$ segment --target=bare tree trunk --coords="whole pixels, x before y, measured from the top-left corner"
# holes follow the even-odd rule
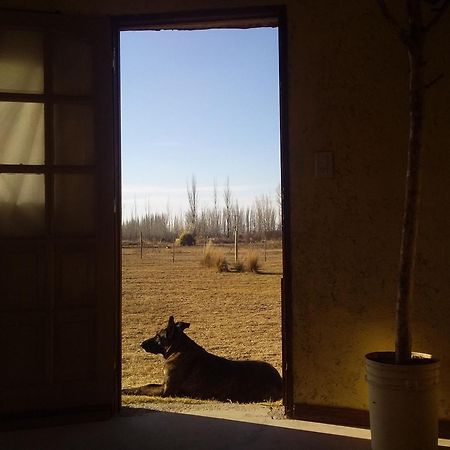
[[[225,214],[226,228],[226,237],[228,238],[230,237],[231,229],[231,211],[232,207],[231,200],[231,193],[229,181],[229,179],[227,176],[226,186],[225,184],[223,196],[224,195]]]
[[[198,207],[198,195],[196,177],[192,174],[191,186],[187,185],[187,189],[188,203],[189,207],[187,221],[191,232],[194,233],[196,232],[197,223]]]
[[[213,200],[214,206],[213,204],[212,227],[212,235],[216,237],[219,237],[220,231],[219,216],[218,205],[218,197],[216,180],[214,178],[213,196]]]
[[[418,214],[420,195],[420,182],[423,124],[424,82],[423,65],[423,27],[420,0],[408,0],[407,5],[409,20],[409,31],[407,41],[408,49],[410,78],[409,91],[410,131],[409,135],[405,201],[400,258],[400,263],[396,319],[396,363],[405,364],[411,357],[412,342],[410,324],[410,305],[412,300],[416,254],[416,246],[418,227]]]
[[[407,48],[409,59],[409,107],[410,129],[408,145],[405,199],[400,258],[397,305],[396,310],[396,362],[400,364],[407,363],[411,358],[412,345],[410,319],[410,309],[413,291],[415,262],[416,258],[416,245],[418,229],[418,215],[420,195],[420,182],[423,129],[424,100],[425,90],[442,78],[442,74],[430,83],[426,84],[424,80],[424,66],[423,53],[425,36],[439,21],[449,7],[450,0],[434,1],[427,1],[431,6],[432,16],[428,23],[424,24],[422,12],[422,0],[405,0],[408,22],[407,27],[403,28],[398,20],[391,13],[384,0],[377,0],[381,11],[388,24]]]

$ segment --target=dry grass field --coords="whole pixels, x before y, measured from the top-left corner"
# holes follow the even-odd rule
[[[165,325],[170,315],[174,315],[175,319],[190,322],[191,326],[186,333],[211,353],[235,359],[259,359],[269,362],[281,372],[281,306],[280,283],[282,271],[282,252],[280,243],[275,242],[267,244],[267,261],[264,261],[264,251],[262,244],[240,245],[239,257],[244,261],[248,253],[257,251],[261,265],[261,273],[219,272],[201,265],[204,246],[176,247],[175,262],[172,261],[172,249],[161,247],[144,248],[142,260],[138,248],[124,248],[122,252],[122,372],[123,387],[162,382],[163,372],[163,356],[145,353],[138,345]],[[234,246],[222,245],[216,247],[224,253],[231,264],[234,260]]]

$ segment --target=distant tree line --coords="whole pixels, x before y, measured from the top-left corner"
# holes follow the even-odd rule
[[[143,240],[173,242],[184,230],[194,234],[198,238],[208,238],[227,241],[233,239],[236,228],[240,239],[247,240],[254,240],[273,239],[281,237],[281,190],[279,186],[273,196],[265,195],[257,196],[250,207],[240,207],[237,199],[233,199],[228,178],[222,193],[223,205],[219,205],[219,196],[216,184],[214,184],[213,201],[211,206],[199,208],[197,185],[195,175],[187,186],[187,193],[188,207],[186,212],[176,215],[168,213],[154,212],[147,211],[139,216],[135,208],[131,216],[122,222],[122,240],[135,241],[140,240],[141,232]]]

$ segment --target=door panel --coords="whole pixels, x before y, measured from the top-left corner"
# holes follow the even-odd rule
[[[23,245],[2,246],[3,251],[0,255],[0,285],[2,288],[2,297],[0,303],[0,311],[17,311],[39,311],[43,309],[45,300],[46,272],[46,258],[45,247],[39,244],[29,244]]]
[[[95,315],[91,310],[74,312],[70,311],[57,312],[54,329],[55,335],[55,346],[54,369],[55,381],[71,384],[78,381],[95,381],[96,369],[95,346],[91,345],[95,342],[96,326],[96,319]]]
[[[0,341],[9,344],[4,347],[3,357],[7,363],[0,372],[0,378],[3,389],[14,390],[18,390],[31,387],[37,385],[43,385],[46,381],[48,361],[47,360],[47,341],[46,330],[48,326],[45,315],[38,313],[29,313],[22,316],[3,314],[0,323]],[[16,336],[20,336],[19,340]]]
[[[65,237],[74,236],[84,236],[89,237],[95,235],[95,210],[96,206],[95,191],[95,174],[74,174],[55,174],[54,179],[54,208],[53,212],[54,224],[54,231],[56,235]]]
[[[73,245],[69,247],[65,246],[56,250],[56,279],[55,308],[59,310],[65,310],[75,308],[92,307],[95,303],[97,294],[96,291],[96,281],[95,264],[96,266],[95,252],[89,245],[79,246]]]
[[[0,375],[0,416],[25,415],[44,410],[95,409],[113,412],[117,409],[118,389],[118,289],[114,206],[113,97],[111,34],[108,20],[40,14],[2,13],[0,20],[0,344],[4,350]]]

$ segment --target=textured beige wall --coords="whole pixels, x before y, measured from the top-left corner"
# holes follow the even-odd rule
[[[294,402],[299,403],[362,409],[367,407],[366,385],[364,379],[364,354],[370,351],[391,350],[394,344],[393,321],[404,184],[405,154],[408,132],[407,97],[407,58],[405,50],[390,32],[380,15],[375,1],[348,0],[344,2],[307,0],[286,1],[288,8],[289,48],[290,168],[293,291],[294,353]],[[414,350],[434,353],[442,359],[441,418],[450,419],[450,359],[447,353],[450,336],[448,320],[450,316],[450,196],[448,192],[450,176],[450,51],[450,12],[429,38],[427,66],[430,78],[443,71],[446,77],[428,93],[423,185],[414,315]],[[55,10],[76,13],[116,14],[167,12],[178,10],[257,5],[262,1],[93,0],[53,1],[35,1],[33,9]],[[335,175],[331,178],[314,178],[314,153],[331,150],[335,163]],[[23,0],[4,0],[6,6],[29,7],[31,2]],[[400,0],[390,2],[401,6]]]
[[[361,408],[367,407],[363,354],[375,350],[392,350],[394,345],[393,322],[404,185],[405,155],[408,133],[407,97],[407,54],[387,28],[374,2],[339,2],[339,6],[327,7],[321,2],[299,2],[291,29],[292,46],[291,115],[293,133],[291,138],[293,204],[292,209],[295,335],[294,344],[295,378],[295,400],[300,403]],[[450,387],[449,383],[450,363],[447,353],[450,331],[447,319],[450,314],[449,252],[450,204],[448,195],[450,160],[449,156],[450,80],[449,75],[428,94],[427,129],[425,143],[423,188],[414,315],[415,350],[435,353],[442,358],[442,391],[441,416],[450,419]],[[430,77],[450,70],[450,59],[445,43],[450,42],[450,14],[430,38],[435,47],[428,50]],[[314,152],[333,151],[335,160],[335,177],[330,179],[313,178]]]

